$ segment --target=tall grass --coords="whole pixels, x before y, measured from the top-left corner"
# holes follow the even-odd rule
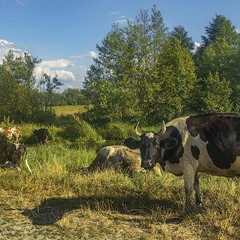
[[[184,212],[183,208],[185,196],[182,177],[178,177],[165,173],[161,178],[152,173],[128,175],[110,169],[102,172],[97,172],[87,175],[81,175],[78,169],[83,166],[89,165],[96,155],[96,151],[82,148],[75,149],[59,144],[52,144],[47,146],[34,146],[28,147],[29,164],[33,171],[31,175],[23,168],[22,174],[12,170],[0,170],[0,183],[1,193],[14,192],[14,198],[5,198],[1,196],[4,202],[13,208],[23,209],[32,221],[42,225],[50,223],[55,223],[62,229],[65,235],[70,237],[85,236],[94,239],[104,239],[108,238],[123,239],[127,236],[132,239],[238,239],[240,231],[240,180],[236,178],[229,179],[205,175],[201,175],[200,182],[203,194],[203,199],[206,209],[199,212]]]

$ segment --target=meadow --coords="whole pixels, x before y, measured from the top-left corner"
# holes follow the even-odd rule
[[[165,173],[160,177],[151,172],[129,175],[109,169],[102,172],[98,171],[84,176],[79,170],[80,167],[89,165],[96,155],[97,145],[90,146],[80,141],[76,144],[61,138],[62,127],[50,126],[52,137],[48,145],[38,145],[34,143],[27,145],[28,155],[28,161],[33,173],[29,173],[24,165],[21,173],[8,169],[0,169],[0,220],[1,224],[0,233],[0,239],[98,239],[154,239],[240,239],[240,179],[218,177],[201,174],[200,181],[203,197],[204,209],[197,211],[183,211],[185,196],[182,177],[178,177]],[[32,130],[40,126],[29,124],[22,126],[24,140],[28,139]]]

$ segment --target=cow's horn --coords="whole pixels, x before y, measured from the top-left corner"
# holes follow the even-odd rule
[[[166,131],[166,126],[164,121],[163,119],[162,125],[163,125],[162,129],[162,133],[165,133]]]
[[[137,130],[139,123],[138,121],[134,127],[135,133],[139,136],[143,135],[137,131]]]

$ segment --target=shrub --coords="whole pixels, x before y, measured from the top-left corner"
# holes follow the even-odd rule
[[[102,138],[91,125],[84,121],[79,119],[75,119],[75,123],[70,124],[66,126],[62,133],[62,137],[72,142],[80,140],[82,143],[93,142],[99,142],[104,140]]]
[[[56,118],[56,114],[52,111],[40,111],[36,113],[35,113],[33,117],[32,122],[42,124],[53,124]]]
[[[105,127],[100,130],[101,135],[107,140],[122,140],[129,136],[128,135],[129,130],[128,129],[129,127],[125,124],[118,122],[116,123],[109,123],[105,125]]]

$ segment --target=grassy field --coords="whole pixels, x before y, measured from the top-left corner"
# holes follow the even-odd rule
[[[64,115],[69,115],[81,112],[84,112],[85,110],[84,106],[79,105],[75,106],[74,105],[71,105],[67,106],[59,106],[53,107],[53,109],[57,116]]]
[[[131,176],[109,170],[88,175],[81,175],[78,170],[80,166],[87,166],[96,156],[95,150],[77,149],[70,149],[60,144],[52,144],[48,146],[33,146],[28,148],[28,161],[34,173],[29,174],[24,167],[22,173],[12,170],[0,170],[0,196],[1,200],[0,209],[1,215],[0,219],[2,227],[0,231],[0,239],[10,238],[15,239],[140,239],[239,239],[240,233],[240,182],[238,178],[231,179],[202,175],[200,180],[206,209],[198,212],[183,212],[184,196],[183,181],[182,177],[176,177],[170,174],[165,174],[161,177],[156,176],[152,173],[138,174]]]
[[[200,175],[200,184],[203,196],[204,208],[198,211],[183,211],[185,196],[182,177],[176,177],[170,174],[163,173],[162,177],[157,176],[150,172],[143,174],[127,175],[110,169],[105,171],[84,175],[80,173],[79,168],[90,164],[96,156],[96,148],[88,147],[80,142],[69,143],[61,138],[62,127],[51,126],[49,129],[52,135],[50,142],[47,146],[32,144],[27,144],[28,156],[28,161],[33,173],[29,173],[24,165],[21,173],[8,169],[0,169],[0,239],[92,239],[96,240],[109,239],[139,239],[144,240],[167,239],[197,239],[240,239],[240,178],[224,178],[205,175]],[[29,124],[20,126],[23,132],[22,142],[31,137],[32,130],[41,126]],[[64,114],[71,114],[69,107]]]

